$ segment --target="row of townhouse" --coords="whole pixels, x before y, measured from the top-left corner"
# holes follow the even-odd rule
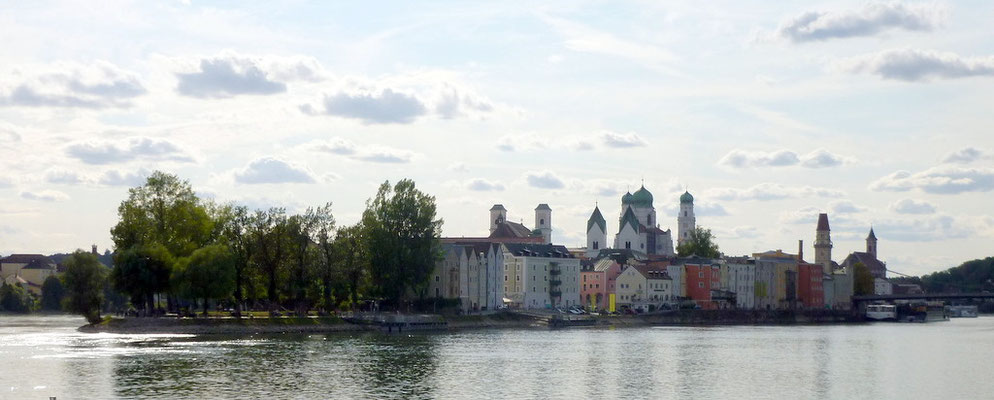
[[[579,277],[580,273],[580,261],[563,246],[540,243],[511,243],[451,240],[443,243],[442,248],[443,256],[437,263],[429,279],[428,296],[446,299],[459,299],[459,309],[464,312],[494,310],[505,306],[524,309],[542,309],[560,307],[571,307],[580,305]]]

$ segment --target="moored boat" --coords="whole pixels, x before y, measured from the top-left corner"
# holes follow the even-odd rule
[[[888,304],[871,304],[866,307],[866,318],[875,321],[883,321],[888,320],[892,321],[897,320],[897,310],[896,306]]]

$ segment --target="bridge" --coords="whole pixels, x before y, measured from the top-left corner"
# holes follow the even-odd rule
[[[909,300],[940,300],[963,299],[994,299],[994,293],[986,292],[974,292],[970,293],[927,293],[905,294],[877,295],[870,295],[852,296],[853,303],[880,301]]]

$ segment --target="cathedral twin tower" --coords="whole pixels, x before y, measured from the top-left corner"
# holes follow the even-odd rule
[[[636,193],[627,193],[622,196],[622,206],[618,231],[614,238],[613,248],[633,250],[652,255],[675,255],[671,230],[663,230],[659,227],[652,195],[643,185]],[[607,248],[607,232],[606,221],[596,205],[587,223],[587,256],[595,256],[602,248]],[[678,243],[682,243],[689,238],[696,225],[693,204],[693,196],[686,191],[680,198],[680,209],[678,217]]]

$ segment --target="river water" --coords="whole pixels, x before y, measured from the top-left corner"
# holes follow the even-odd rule
[[[0,315],[0,398],[185,398],[208,399],[247,398],[451,398],[483,399],[524,398],[665,398],[710,399],[743,398],[784,399],[981,399],[994,397],[994,316],[919,324],[884,323],[855,325],[764,327],[741,326],[702,328],[679,327],[557,330],[488,330],[406,335],[351,334],[220,337],[216,336],[85,334],[75,330],[84,320],[72,317]]]

